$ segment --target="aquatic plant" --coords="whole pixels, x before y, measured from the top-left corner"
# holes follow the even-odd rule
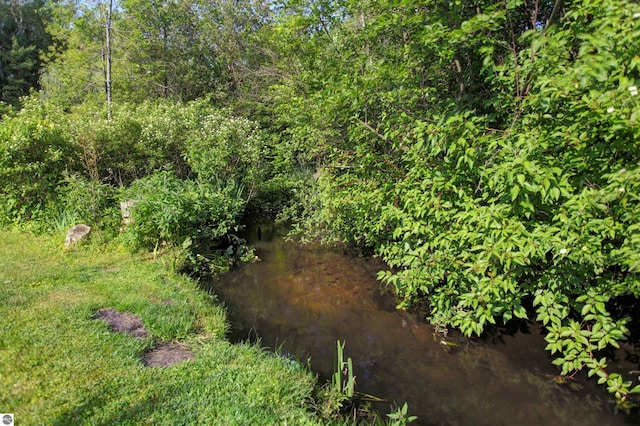
[[[392,421],[388,423],[391,426],[401,426],[413,422],[418,418],[415,416],[408,416],[408,404],[404,403],[403,407],[399,407],[393,412],[386,415]]]
[[[344,351],[345,343],[336,340],[336,348],[334,370],[332,377],[331,383],[323,387],[319,393],[319,399],[318,410],[322,417],[335,418],[346,412],[350,406],[354,396],[355,382],[355,377],[353,374],[353,365],[351,357],[344,359]]]

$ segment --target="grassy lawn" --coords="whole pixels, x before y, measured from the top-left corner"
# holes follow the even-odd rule
[[[159,262],[121,252],[116,249],[87,244],[66,251],[61,248],[65,237],[39,237],[8,230],[0,230],[0,412],[15,414],[16,424],[48,424],[57,425],[80,424],[212,424],[229,425],[282,424],[317,424],[321,421],[305,406],[313,391],[314,377],[298,365],[268,354],[254,346],[233,345],[224,339],[226,320],[224,311],[192,281],[173,273]],[[94,318],[99,309],[105,307],[138,314],[151,337],[140,339],[112,331],[107,324]],[[177,341],[194,352],[195,358],[169,367],[149,368],[144,366],[142,356],[155,345],[166,341]]]

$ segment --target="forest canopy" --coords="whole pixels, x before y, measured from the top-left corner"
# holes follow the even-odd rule
[[[192,267],[202,268],[201,259],[225,245],[248,211],[269,211],[290,222],[303,240],[346,243],[383,259],[389,267],[378,274],[382,284],[395,291],[400,309],[427,307],[432,324],[459,329],[467,336],[482,335],[488,327],[523,318],[540,322],[561,377],[570,378],[582,369],[606,386],[625,410],[637,403],[638,377],[610,369],[610,352],[626,340],[637,345],[640,334],[640,202],[640,5],[634,0],[311,0],[19,1],[3,0],[0,15],[0,221],[48,230],[82,219],[118,235],[117,200],[141,199],[135,212],[147,225],[126,230],[126,242],[140,249],[166,244],[187,248]]]

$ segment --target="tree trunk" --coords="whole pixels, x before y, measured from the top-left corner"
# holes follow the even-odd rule
[[[111,51],[111,40],[112,20],[113,4],[113,0],[109,0],[109,4],[107,12],[106,23],[106,31],[105,35],[106,43],[106,58],[105,81],[105,85],[107,105],[107,115],[109,120],[111,120],[112,94],[111,67],[112,56]]]

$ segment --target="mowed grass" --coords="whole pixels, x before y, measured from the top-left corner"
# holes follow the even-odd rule
[[[173,273],[159,262],[122,252],[85,243],[66,252],[61,246],[65,236],[37,237],[11,230],[0,230],[0,412],[15,414],[16,424],[26,425],[113,424],[205,424],[210,425],[317,424],[321,422],[306,406],[313,392],[314,377],[303,368],[250,345],[233,345],[224,339],[226,320],[224,311],[191,280]],[[194,351],[195,358],[169,367],[147,369],[142,362],[142,355],[157,342],[177,341]],[[93,318],[103,306],[134,313],[141,317],[151,337],[140,339],[111,331],[108,325]]]

